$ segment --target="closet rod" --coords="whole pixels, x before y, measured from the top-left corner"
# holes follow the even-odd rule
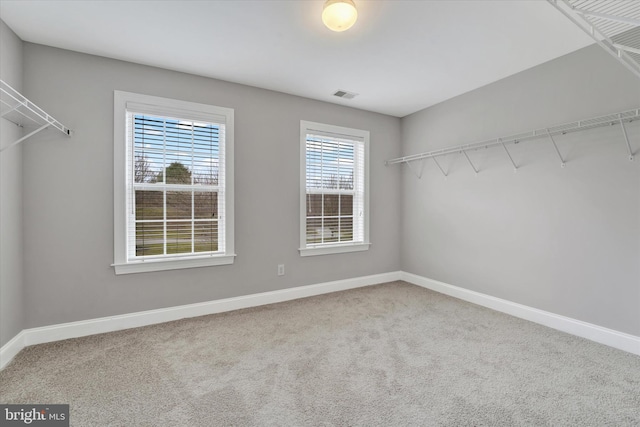
[[[488,140],[439,149],[427,152],[395,158],[385,161],[386,165],[405,163],[430,158],[434,158],[450,154],[459,153],[466,154],[466,151],[482,149],[498,146],[502,146],[506,149],[506,144],[512,143],[515,144],[521,142],[538,139],[550,139],[554,143],[553,136],[559,135],[607,126],[621,125],[627,147],[629,151],[629,159],[633,161],[633,156],[624,124],[624,122],[631,122],[640,118],[640,108],[613,114],[577,121],[508,136],[493,138]],[[510,158],[513,164],[513,160],[507,149]],[[561,155],[560,157],[563,164],[564,162]]]

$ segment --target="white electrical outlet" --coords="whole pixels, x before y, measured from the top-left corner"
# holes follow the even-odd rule
[[[278,276],[283,276],[285,273],[284,264],[279,264],[278,267]]]

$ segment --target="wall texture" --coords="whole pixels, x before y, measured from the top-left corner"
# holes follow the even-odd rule
[[[24,328],[23,280],[23,268],[22,175],[23,171],[22,160],[22,145],[17,145],[0,153],[0,318],[0,348]],[[0,78],[17,90],[22,91],[22,65],[23,61],[22,42],[5,23],[0,21]],[[5,147],[22,136],[22,129],[0,117],[0,147]]]
[[[28,96],[50,109],[50,113],[75,131],[71,139],[51,133],[36,137],[24,150],[25,163],[29,168],[24,175],[25,280],[26,328],[211,300],[398,270],[399,265],[400,170],[384,167],[384,160],[400,154],[400,119],[231,83],[37,45],[24,43],[24,83]],[[234,265],[116,276],[110,265],[113,261],[113,93],[115,89],[235,108],[235,244],[237,257]],[[300,119],[371,130],[371,249],[365,252],[300,258],[299,253],[299,127]],[[277,277],[278,263],[285,263],[286,276]]]
[[[627,126],[633,148],[638,155],[635,162],[630,162],[620,125],[557,137],[559,148],[568,161],[563,169],[550,141],[524,142],[510,148],[515,161],[522,167],[515,173],[504,150],[495,148],[468,153],[481,170],[477,177],[462,155],[452,155],[440,160],[449,174],[445,180],[431,159],[426,164],[423,177],[419,181],[405,166],[403,173],[402,232],[401,255],[403,270],[447,283],[635,335],[640,335],[640,121]],[[403,156],[442,147],[463,144],[640,107],[640,87],[637,78],[594,45],[408,116],[402,119]]]

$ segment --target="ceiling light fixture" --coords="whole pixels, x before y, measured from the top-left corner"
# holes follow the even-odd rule
[[[353,26],[357,19],[357,10],[355,4],[352,0],[327,0],[324,6],[322,16],[323,23],[332,31],[341,32],[346,30]]]

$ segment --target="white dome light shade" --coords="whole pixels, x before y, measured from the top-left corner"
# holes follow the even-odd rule
[[[354,2],[351,0],[327,0],[324,6],[322,17],[323,22],[331,31],[341,32],[346,30],[353,26],[357,19],[357,11]]]

